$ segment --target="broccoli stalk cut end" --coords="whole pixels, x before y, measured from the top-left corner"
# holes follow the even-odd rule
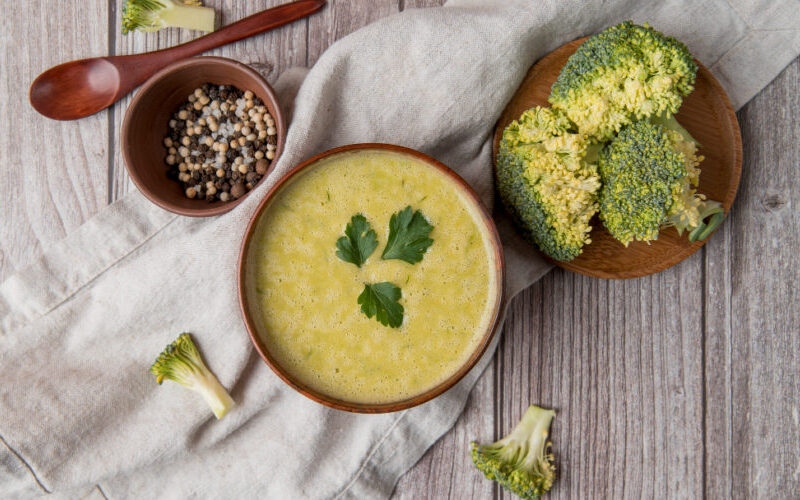
[[[494,443],[486,445],[471,443],[471,455],[476,466],[488,479],[496,481],[502,486],[523,499],[535,499],[549,491],[555,479],[555,467],[553,463],[553,456],[550,451],[551,443],[548,439],[550,425],[556,411],[530,406],[521,420],[509,435]]]
[[[132,31],[155,31],[169,27],[176,27],[209,32],[214,31],[215,25],[215,9],[201,6],[202,2],[195,0],[182,1],[178,0],[128,0],[123,8],[122,19],[122,33],[126,34]]]
[[[724,211],[722,207],[718,202],[712,201],[704,201],[704,206],[700,213],[700,223],[695,229],[690,232],[688,237],[690,242],[703,241],[720,225],[724,218]],[[703,221],[710,216],[708,222]]]
[[[221,419],[235,403],[227,391],[205,364],[200,354],[188,333],[183,333],[174,342],[167,346],[150,368],[151,373],[155,374],[157,383],[161,384],[164,379],[171,380],[199,393],[210,407],[217,419]]]

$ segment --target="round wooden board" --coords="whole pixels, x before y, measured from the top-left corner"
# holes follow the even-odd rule
[[[729,99],[720,84],[700,62],[694,92],[685,98],[676,118],[701,145],[699,153],[706,158],[701,164],[700,184],[698,190],[709,198],[721,202],[727,214],[735,198],[740,178],[742,161],[742,146],[739,125]],[[583,253],[570,262],[553,261],[561,267],[588,276],[617,279],[641,277],[661,271],[683,260],[699,249],[706,241],[690,243],[685,233],[680,237],[674,228],[663,228],[657,240],[649,243],[633,242],[626,248],[608,233],[596,215],[592,222],[591,243],[583,248]],[[536,105],[546,106],[551,87],[568,58],[586,38],[582,38],[566,44],[552,52],[534,64],[498,120],[494,136],[493,158],[496,158],[500,139],[506,126],[528,109]]]

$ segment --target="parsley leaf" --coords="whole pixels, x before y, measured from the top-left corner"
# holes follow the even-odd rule
[[[366,284],[364,289],[358,298],[358,302],[361,306],[361,311],[369,318],[376,316],[377,321],[385,326],[389,326],[395,328],[399,327],[403,321],[404,308],[398,301],[401,297],[401,289],[390,282],[383,282],[375,284]]]
[[[388,240],[382,255],[383,260],[398,259],[413,264],[422,260],[424,254],[434,241],[427,237],[433,229],[420,210],[412,213],[411,206],[407,207],[391,216]]]
[[[378,245],[375,231],[371,229],[369,224],[364,216],[359,214],[353,216],[347,225],[345,231],[345,236],[340,237],[336,242],[337,250],[336,255],[343,261],[352,263],[360,267],[374,250]]]

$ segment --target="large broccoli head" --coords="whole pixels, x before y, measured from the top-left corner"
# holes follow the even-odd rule
[[[722,220],[722,208],[718,202],[708,201],[694,189],[699,183],[699,163],[703,158],[697,155],[697,144],[674,118],[657,119],[636,122],[622,129],[616,138],[603,149],[599,156],[598,167],[603,186],[600,192],[600,218],[613,237],[626,245],[633,240],[648,241],[656,239],[662,226],[675,226],[680,235],[684,230],[689,231],[689,239],[693,241],[706,238]],[[704,218],[714,215],[707,225]]]
[[[549,101],[553,107],[563,110],[576,125],[581,133],[598,142],[607,141],[625,125],[639,119],[659,114],[677,112],[683,98],[693,90],[697,66],[687,48],[680,42],[653,29],[646,24],[642,26],[627,21],[611,27],[585,41],[568,60],[551,90]]]
[[[564,114],[549,108],[535,107],[525,112],[505,129],[499,147],[496,173],[498,191],[505,206],[522,230],[525,237],[537,245],[540,250],[556,260],[568,261],[580,254],[583,246],[589,242],[590,220],[597,210],[596,195],[600,187],[596,166],[586,160],[587,142],[583,136],[572,131],[573,126]]]

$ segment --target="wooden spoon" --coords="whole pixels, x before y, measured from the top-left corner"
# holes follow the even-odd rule
[[[92,58],[73,61],[56,66],[39,75],[32,84],[29,93],[30,102],[37,111],[47,117],[59,120],[71,120],[88,116],[106,108],[133,90],[156,72],[170,63],[270,30],[314,13],[325,5],[326,0],[300,0],[260,12],[195,40],[170,48],[143,54]]]

